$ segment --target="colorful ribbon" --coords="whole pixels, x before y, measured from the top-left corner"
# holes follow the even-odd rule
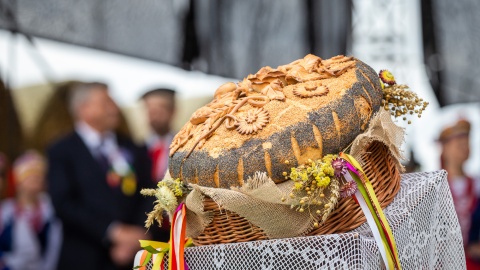
[[[146,270],[146,265],[151,261],[153,261],[153,265],[152,270],[159,270],[164,269],[164,256],[168,251],[169,257],[169,270],[189,270],[189,269],[184,257],[184,249],[187,247],[193,246],[193,242],[191,238],[185,238],[186,220],[186,215],[185,217],[186,210],[185,206],[182,202],[178,207],[173,216],[171,231],[171,240],[167,243],[145,240],[140,240],[140,246],[144,249],[140,256],[139,264],[133,269]]]
[[[169,270],[188,270],[188,266],[184,259],[185,238],[186,224],[186,208],[184,203],[181,203],[177,208],[173,216],[170,236],[171,242],[170,240],[169,264]]]
[[[344,159],[347,163],[347,167],[350,172],[344,176],[347,180],[354,180],[358,187],[358,191],[353,196],[362,209],[372,230],[374,236],[387,269],[392,269],[396,268],[401,270],[401,266],[395,241],[393,234],[374,191],[371,183],[365,174],[359,163],[351,156],[344,153],[340,153],[340,157]]]

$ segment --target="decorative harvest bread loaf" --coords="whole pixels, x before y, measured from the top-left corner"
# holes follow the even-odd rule
[[[355,137],[367,128],[370,118],[380,107],[382,100],[382,89],[376,72],[364,63],[352,57],[337,56],[327,60],[308,54],[305,58],[277,68],[264,67],[255,74],[249,76],[239,83],[227,83],[217,89],[213,101],[196,111],[176,136],[170,148],[170,156],[169,167],[172,177],[204,186],[228,188],[232,186],[241,186],[248,177],[259,171],[264,171],[277,183],[285,181],[284,172],[311,159],[317,159],[328,153],[337,153],[348,147]]]

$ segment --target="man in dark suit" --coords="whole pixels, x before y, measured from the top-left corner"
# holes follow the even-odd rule
[[[119,109],[109,95],[107,86],[100,83],[86,83],[78,86],[73,90],[70,101],[70,108],[76,121],[75,131],[51,146],[48,151],[49,167],[48,175],[49,189],[56,212],[63,223],[64,236],[58,269],[93,269],[131,269],[135,252],[139,249],[138,240],[149,238],[143,226],[145,215],[152,206],[152,201],[140,195],[139,191],[143,188],[153,186],[150,176],[151,166],[146,148],[137,148],[130,139],[117,135],[112,131],[119,125]]]
[[[152,179],[156,182],[161,181],[164,177],[168,169],[169,151],[169,147],[175,135],[171,128],[175,113],[176,106],[175,101],[175,91],[168,88],[156,88],[146,92],[142,97],[147,113],[150,129],[150,133],[146,140],[146,146],[149,152],[152,163]],[[168,214],[164,212],[163,217],[163,221],[160,228],[155,228],[151,231],[155,234],[155,239],[164,242],[168,242],[170,236],[169,233],[171,226],[169,222]]]
[[[157,88],[147,92],[142,96],[147,112],[148,120],[150,128],[150,133],[146,141],[146,145],[149,151],[152,162],[152,178],[157,182],[162,180],[168,169],[169,147],[175,135],[171,128],[173,121],[176,107],[175,100],[175,91],[167,88]]]

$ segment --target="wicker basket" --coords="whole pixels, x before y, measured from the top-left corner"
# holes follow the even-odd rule
[[[196,245],[205,245],[244,242],[258,240],[264,240],[268,239],[264,232],[258,227],[250,223],[249,221],[235,213],[222,208],[211,199],[206,197],[204,201],[204,210],[213,212],[213,220],[205,229],[203,233],[193,240]],[[383,209],[392,201],[400,188],[400,168],[396,161],[392,156],[387,146],[380,142],[375,141],[367,148],[362,157],[365,162],[363,168],[372,184],[381,205]],[[340,200],[336,208],[324,223],[318,228],[311,231],[308,235],[313,235],[339,233],[347,232],[358,227],[366,221],[366,219],[360,208],[351,197]]]

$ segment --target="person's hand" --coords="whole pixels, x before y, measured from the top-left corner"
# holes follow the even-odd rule
[[[110,250],[110,254],[111,258],[115,265],[122,267],[125,267],[131,265],[135,255],[136,249],[134,251],[129,245],[121,244],[114,244]]]
[[[114,263],[120,266],[126,266],[132,262],[134,257],[136,253],[140,248],[138,240],[143,239],[150,239],[149,235],[144,232],[146,232],[144,228],[137,226],[118,223],[113,226],[109,232],[109,236],[112,243],[112,247],[110,253],[112,259]]]
[[[138,245],[138,240],[148,238],[148,236],[145,229],[141,227],[137,226],[118,223],[113,226],[110,231],[109,234],[110,239],[113,244],[127,244],[131,245],[133,244]]]

